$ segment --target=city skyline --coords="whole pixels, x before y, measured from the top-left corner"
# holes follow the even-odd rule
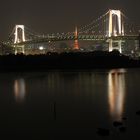
[[[69,2],[63,0],[57,1],[44,1],[46,0],[36,1],[31,0],[25,1],[18,1],[16,0],[8,2],[2,0],[1,5],[0,14],[1,20],[0,39],[1,40],[6,40],[8,37],[15,24],[23,24],[29,27],[37,32],[44,34],[56,32],[64,32],[73,31],[76,24],[79,28],[80,27],[88,23],[94,19],[101,15],[109,9],[119,9],[123,11],[136,25],[139,25],[140,21],[140,20],[137,16],[138,11],[139,13],[139,4],[140,2],[137,0],[133,1],[133,5],[131,1],[121,0],[123,1],[118,0],[103,2],[101,0],[95,1],[88,0],[86,1],[78,1],[80,0],[74,1],[72,0]]]

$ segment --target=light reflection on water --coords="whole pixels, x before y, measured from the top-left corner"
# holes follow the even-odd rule
[[[14,92],[15,98],[17,102],[23,102],[25,100],[26,90],[25,81],[22,77],[21,79],[16,79],[14,82]]]
[[[118,120],[118,121],[122,119],[122,117],[124,110],[125,94],[126,94],[125,91],[126,93],[125,84],[125,71],[121,69],[119,70],[113,70],[109,72],[108,77],[108,97],[110,109],[110,113],[113,119]]]
[[[40,91],[45,90],[55,98],[57,92],[62,91],[60,92],[65,91],[67,94],[70,90],[71,92],[71,96],[74,96],[74,98],[80,98],[83,93],[85,97],[87,97],[91,98],[90,96],[95,97],[97,92],[101,92],[101,89],[98,87],[103,84],[103,82],[99,73],[89,73],[91,74],[83,73],[73,73],[71,77],[67,76],[70,74],[66,73],[64,75],[61,73],[50,73],[44,78],[46,79],[42,79],[43,83],[42,84],[38,83],[39,77],[36,78],[38,79],[34,79],[34,82],[32,81],[35,85],[36,86],[31,86],[29,82],[22,77],[15,79],[14,84],[14,93],[15,99],[17,103],[21,102],[23,103],[26,99],[26,93],[31,91],[26,91],[26,85],[30,87],[30,88],[39,92],[36,88],[40,87]],[[109,111],[111,116],[113,120],[121,120],[123,115],[124,109],[125,96],[126,92],[125,86],[125,72],[127,72],[123,69],[116,69],[118,70],[113,70],[109,71],[108,76],[108,82],[107,87],[103,87],[104,89],[107,88],[108,90],[108,95]],[[45,88],[41,89],[42,85]],[[62,94],[58,95],[61,96],[61,95]]]

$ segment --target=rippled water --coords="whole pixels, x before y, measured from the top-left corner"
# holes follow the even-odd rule
[[[0,130],[1,128],[0,134],[5,137],[9,136],[16,139],[26,138],[41,139],[45,138],[52,139],[79,139],[83,138],[88,139],[102,139],[102,137],[97,134],[97,128],[104,128],[109,129],[111,133],[106,139],[119,138],[123,139],[134,138],[140,134],[140,116],[136,116],[136,111],[140,110],[140,69],[116,69],[112,70],[94,70],[84,71],[80,70],[74,71],[52,71],[40,73],[0,73]],[[122,133],[112,125],[114,121],[122,121],[125,128],[126,126],[126,132]],[[121,119],[126,116],[126,121]]]

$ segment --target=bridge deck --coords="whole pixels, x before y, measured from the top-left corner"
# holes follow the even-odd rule
[[[110,39],[115,40],[140,40],[140,36],[138,35],[133,35],[117,36],[108,37],[101,35],[80,35],[76,38],[75,38],[74,34],[73,36],[60,36],[46,37],[38,38],[30,40],[27,40],[27,41],[14,44],[15,43],[6,42],[0,43],[2,44],[11,46],[9,45],[21,45],[32,44],[49,42],[62,41],[80,40],[87,41],[100,41],[98,42],[106,41]]]

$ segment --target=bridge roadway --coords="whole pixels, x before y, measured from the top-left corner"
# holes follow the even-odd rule
[[[25,41],[26,42],[15,43],[17,44],[12,43],[7,41],[8,42],[5,42],[1,43],[8,46],[19,45],[19,46],[22,45],[34,44],[41,43],[45,43],[59,41],[65,41],[76,40],[91,41],[105,42],[110,39],[115,40],[140,40],[140,35],[131,35],[119,36],[115,36],[109,37],[102,35],[78,35],[78,36],[76,39],[74,35],[70,35],[72,36],[53,36],[41,37],[41,36],[37,38]]]

